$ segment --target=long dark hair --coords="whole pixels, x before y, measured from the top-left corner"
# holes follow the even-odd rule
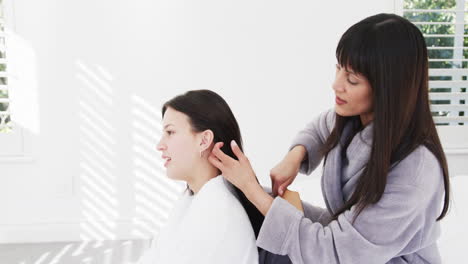
[[[430,110],[428,90],[428,61],[427,48],[422,34],[417,27],[407,20],[394,14],[379,14],[367,18],[350,27],[341,38],[336,49],[336,57],[339,64],[363,75],[368,79],[373,91],[373,139],[369,161],[358,181],[355,190],[349,200],[333,215],[336,217],[356,204],[355,220],[366,206],[378,202],[382,197],[387,181],[387,175],[392,166],[401,161],[419,146],[424,146],[435,155],[442,168],[445,192],[443,209],[437,220],[442,219],[448,211],[450,199],[450,190],[448,168],[446,158],[442,148]],[[334,129],[324,145],[323,152],[326,156],[339,142],[345,126],[348,122],[360,122],[356,117],[345,117],[337,114]],[[354,132],[349,136],[353,136],[363,127],[361,125],[354,125]],[[349,143],[349,137],[345,142]]]
[[[162,114],[163,118],[168,107],[172,108],[177,111],[181,112],[188,116],[192,128],[194,132],[200,132],[210,129],[214,135],[214,142],[224,142],[224,146],[221,149],[224,153],[235,159],[237,159],[230,147],[231,140],[235,140],[242,151],[243,148],[242,138],[238,124],[230,108],[224,99],[215,92],[208,90],[193,90],[187,92],[172,99],[165,103],[162,108]],[[239,189],[232,185],[237,195],[249,218],[256,237],[257,237],[264,219],[264,217],[261,213],[246,197]]]

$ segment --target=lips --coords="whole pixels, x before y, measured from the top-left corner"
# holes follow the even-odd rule
[[[337,96],[336,97],[335,102],[337,103],[335,104],[341,105],[346,104],[344,103],[348,103]]]
[[[166,160],[164,164],[164,167],[167,167],[169,163],[171,160],[172,159],[168,156],[163,155],[162,158],[162,159]]]

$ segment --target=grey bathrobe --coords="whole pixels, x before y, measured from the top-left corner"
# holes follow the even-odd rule
[[[365,208],[353,224],[354,207],[338,216],[337,220],[332,220],[331,215],[339,209],[352,194],[358,179],[368,161],[372,139],[372,122],[355,136],[346,150],[346,158],[342,157],[340,144],[329,153],[323,170],[322,181],[322,192],[327,208],[320,208],[304,203],[305,210],[304,214],[280,197],[276,197],[266,216],[257,240],[257,246],[275,254],[288,255],[293,264],[323,263],[328,264],[340,263],[345,264],[360,263],[441,263],[436,241],[440,234],[440,228],[436,218],[440,215],[444,191],[442,170],[434,155],[424,146],[419,147],[389,171],[386,188],[380,201]],[[331,110],[321,114],[296,136],[291,147],[302,145],[307,148],[308,158],[301,165],[301,173],[311,174],[323,158],[318,151],[330,134],[334,124],[335,112]],[[349,125],[344,129],[344,135],[349,132]]]

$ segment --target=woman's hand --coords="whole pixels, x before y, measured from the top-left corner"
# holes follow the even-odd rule
[[[236,160],[222,152],[220,148],[224,145],[221,141],[215,144],[211,153],[208,159],[214,166],[221,170],[224,178],[225,178],[244,193],[249,201],[251,201],[258,210],[259,210],[265,217],[273,202],[273,198],[267,193],[264,190],[257,180],[254,172],[247,157],[242,152],[237,144],[233,140],[231,143],[231,149],[238,159]]]
[[[222,175],[230,182],[239,189],[246,195],[250,190],[258,185],[255,174],[247,157],[243,153],[238,146],[234,140],[231,143],[231,149],[238,159],[236,160],[227,155],[220,149],[224,144],[223,142],[219,142],[215,144],[211,153],[208,159],[212,165],[216,167],[222,171]]]
[[[278,195],[282,196],[287,187],[293,182],[297,175],[300,169],[300,165],[306,154],[306,150],[303,146],[299,145],[291,150],[280,163],[270,170],[270,176],[272,184],[273,197]]]

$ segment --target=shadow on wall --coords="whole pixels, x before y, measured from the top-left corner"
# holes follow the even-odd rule
[[[105,68],[98,65],[90,65],[78,59],[75,64],[77,70],[76,77],[79,81],[78,112],[80,137],[80,172],[74,188],[80,197],[82,215],[86,221],[81,225],[80,240],[106,240],[121,239],[119,223],[130,226],[131,230],[126,231],[131,238],[149,238],[156,234],[164,223],[173,204],[183,189],[183,184],[167,179],[156,145],[162,133],[161,109],[141,96],[127,93],[128,89],[115,82],[114,78]]]
[[[52,239],[57,235],[61,237],[71,236],[71,240],[78,238],[83,242],[55,243],[20,243],[0,245],[0,264],[37,264],[82,263],[111,264],[136,262],[148,245],[150,240],[138,240],[154,237],[166,219],[173,204],[185,186],[167,179],[156,145],[161,133],[161,115],[160,108],[137,94],[122,94],[122,87],[115,84],[112,76],[105,68],[77,60],[75,64],[75,81],[79,81],[76,93],[78,112],[77,120],[78,130],[79,171],[73,178],[73,193],[68,194],[77,198],[78,204],[69,205],[77,210],[82,218],[67,224],[80,226],[78,232],[72,230],[63,234],[51,234]],[[123,132],[119,124],[119,111],[124,111],[128,113],[126,124],[127,129]],[[18,112],[25,116],[33,110],[17,107]],[[126,101],[129,107],[124,110],[114,102]],[[38,132],[21,123],[17,125],[29,132]],[[127,141],[123,148],[120,140],[126,136]],[[45,224],[53,230],[55,222]],[[129,164],[122,164],[122,160],[126,160]]]
[[[71,264],[124,264],[136,263],[140,256],[149,245],[149,240],[128,240],[124,241],[112,241],[90,242],[51,243],[19,244],[0,245],[0,260],[2,264],[58,264],[62,263]]]
[[[174,203],[184,188],[184,184],[170,180],[166,177],[165,170],[160,158],[156,157],[162,154],[156,151],[156,145],[162,135],[162,130],[161,110],[156,108],[140,96],[131,95],[132,115],[132,155],[133,159],[132,164],[133,168],[135,196],[135,213],[134,224],[135,228],[132,234],[137,237],[145,237],[149,233],[156,234],[168,218],[168,214]]]
[[[119,176],[116,164],[116,128],[112,125],[113,106],[113,87],[111,86],[112,76],[101,68],[91,69],[80,61],[76,62],[77,70],[76,77],[80,82],[78,93],[79,114],[79,128],[80,170],[76,187],[80,195],[81,209],[85,222],[81,224],[80,239],[87,240],[96,240],[115,239],[116,225],[110,224],[119,218],[119,207],[116,178]]]

